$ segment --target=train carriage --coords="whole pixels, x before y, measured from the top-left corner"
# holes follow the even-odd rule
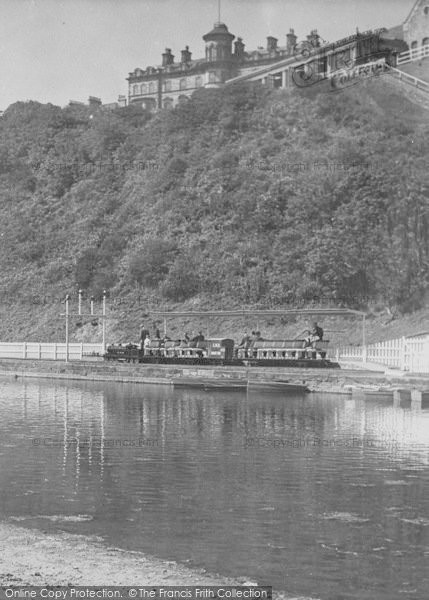
[[[163,364],[182,364],[254,366],[334,366],[326,358],[329,341],[319,341],[309,347],[305,340],[257,340],[248,348],[235,348],[234,340],[230,338],[210,338],[196,343],[189,343],[174,341],[168,341],[164,343],[159,340],[152,340],[147,348],[140,351],[136,345],[113,345],[108,347],[104,359],[109,360],[115,360],[123,362],[158,363]]]

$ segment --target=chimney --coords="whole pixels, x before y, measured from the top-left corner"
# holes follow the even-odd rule
[[[288,55],[292,55],[294,53],[294,49],[296,45],[297,40],[297,36],[295,34],[294,29],[290,29],[290,31],[286,36],[287,42],[286,40],[287,53]]]
[[[189,50],[189,46],[186,46],[184,51],[183,49],[181,52],[181,62],[183,63],[187,63],[191,62],[191,58],[192,54]]]
[[[170,65],[174,63],[174,55],[172,55],[171,50],[172,49],[166,48],[165,53],[162,54],[162,66],[166,66]]]
[[[308,36],[307,34],[307,39],[313,48],[317,48],[320,46],[319,37],[317,30],[312,30]]]
[[[268,37],[267,38],[267,49],[269,52],[276,51],[277,47],[277,42],[278,42],[277,38],[270,36]]]
[[[239,37],[235,43],[234,41],[234,56],[240,59],[244,57],[244,51],[245,45],[242,40],[243,39]]]
[[[96,107],[98,107],[102,105],[102,102],[100,98],[92,96],[89,96],[88,102],[89,106]]]
[[[125,107],[127,105],[127,101],[126,96],[122,95],[119,95],[118,98],[118,105],[121,107]]]

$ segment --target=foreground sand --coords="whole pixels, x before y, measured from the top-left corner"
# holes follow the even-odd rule
[[[49,534],[39,530],[26,528],[5,522],[0,522],[0,587],[33,585],[42,586],[91,586],[107,586],[111,585],[136,586],[152,585],[156,586],[227,585],[257,585],[257,582],[241,577],[234,579],[206,573],[204,569],[194,570],[173,562],[146,556],[140,552],[128,551],[106,546],[101,538],[65,533]],[[291,596],[284,592],[273,590],[273,600],[319,600],[316,598]]]
[[[125,551],[105,546],[100,538],[64,533],[49,534],[33,529],[29,529],[6,523],[0,523],[0,586],[17,585],[138,585],[226,585],[243,584],[244,580],[235,580],[208,574],[203,570],[191,570],[172,561],[166,561],[146,556],[139,552]]]

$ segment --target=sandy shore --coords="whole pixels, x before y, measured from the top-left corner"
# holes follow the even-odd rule
[[[246,581],[230,579],[208,574],[203,570],[191,570],[172,561],[166,561],[146,556],[139,552],[126,551],[108,547],[99,538],[65,533],[48,534],[34,529],[29,529],[4,522],[0,524],[0,586],[17,585],[132,585],[242,585]]]

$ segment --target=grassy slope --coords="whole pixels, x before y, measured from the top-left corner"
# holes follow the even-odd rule
[[[429,82],[429,57],[402,65],[398,68],[406,73],[423,80]]]

